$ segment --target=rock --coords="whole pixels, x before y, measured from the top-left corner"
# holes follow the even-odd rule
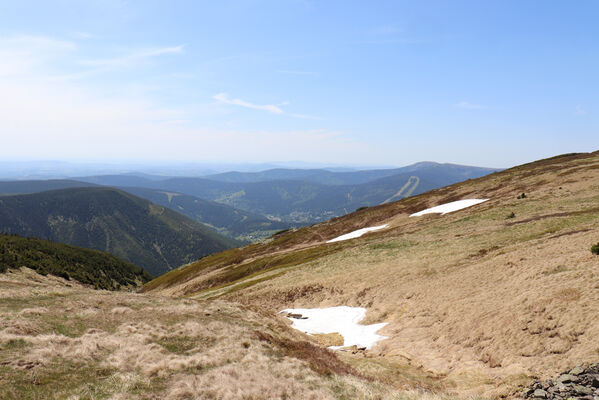
[[[289,318],[298,319],[308,319],[308,317],[304,317],[303,315],[299,314],[292,313],[288,313],[285,315]]]
[[[570,370],[569,374],[572,375],[577,376],[582,374],[586,371],[580,366],[577,366]]]
[[[598,375],[594,375],[596,376],[593,376],[590,383],[592,387],[597,388],[599,388],[599,377]]]
[[[593,389],[585,386],[579,385],[573,385],[573,390],[577,393],[583,395],[592,395],[593,393]]]
[[[533,393],[533,398],[547,398],[547,393],[545,390],[541,389],[536,389]]]
[[[530,397],[530,395],[535,391],[531,388],[525,388],[522,393],[522,396],[526,398],[526,397]]]
[[[567,384],[568,383],[574,383],[579,382],[579,378],[573,375],[567,374],[563,374],[557,378],[556,382],[561,383]]]

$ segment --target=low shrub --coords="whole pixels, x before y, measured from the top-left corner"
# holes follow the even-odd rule
[[[599,255],[599,243],[596,244],[591,247],[591,252],[594,254]]]

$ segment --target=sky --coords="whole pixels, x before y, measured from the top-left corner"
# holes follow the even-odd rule
[[[177,1],[72,0],[0,1],[0,161],[33,160],[191,162],[249,162],[300,161],[340,165],[404,165],[425,160],[495,167],[506,167],[562,153],[599,150],[599,1],[337,1],[267,0]]]

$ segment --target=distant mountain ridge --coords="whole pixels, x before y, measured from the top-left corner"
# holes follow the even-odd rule
[[[238,242],[220,235],[204,226],[186,217],[171,210],[117,189],[102,187],[90,187],[57,190],[25,195],[0,196],[0,232],[35,237],[108,252],[143,268],[153,275],[157,276],[171,269],[209,254],[236,246]]]
[[[245,242],[250,242],[262,239],[280,230],[290,228],[291,224],[285,222],[270,220],[261,215],[237,209],[225,204],[215,202],[180,193],[170,192],[165,190],[140,187],[129,187],[117,186],[117,184],[123,184],[145,182],[153,182],[142,177],[137,180],[131,176],[110,175],[105,177],[97,178],[97,180],[108,179],[114,182],[114,187],[168,208],[205,225],[223,235]],[[61,189],[80,187],[97,187],[102,186],[93,183],[71,180],[24,180],[0,182],[0,195],[29,194]],[[95,180],[92,176],[89,180]]]
[[[379,169],[352,171],[334,171],[326,169],[288,169],[280,168],[267,170],[259,172],[229,172],[203,176],[202,178],[224,182],[245,183],[278,180],[299,180],[328,185],[345,185],[365,183],[390,176],[418,171],[428,174],[435,173],[445,176],[450,170],[453,176],[460,176],[464,179],[477,178],[501,169],[468,166],[446,163],[442,164],[426,161],[417,163],[404,167],[389,169]]]
[[[50,180],[28,180],[6,181],[0,181],[0,196],[3,195],[31,194],[45,191],[83,187],[93,187],[98,185],[92,183],[66,179],[52,179]]]
[[[213,175],[206,177],[182,177],[153,181],[142,178],[132,184],[137,186],[181,193],[228,205],[238,209],[257,214],[274,217],[290,223],[308,224],[325,220],[351,212],[358,208],[372,206],[414,195],[420,194],[426,191],[492,173],[496,169],[424,162],[397,169],[345,172],[333,172],[326,170],[299,170],[277,169],[254,173],[240,173],[236,172]],[[117,184],[122,181],[111,176],[99,177],[77,178],[99,184],[110,185]],[[402,191],[408,182],[411,186],[408,190]]]
[[[430,162],[422,162],[400,168],[351,171],[333,171],[326,169],[293,169],[279,168],[256,172],[230,172],[199,177],[164,177],[130,174],[80,177],[73,181],[36,181],[0,182],[0,193],[31,193],[36,185],[41,188],[57,186],[62,182],[68,187],[101,185],[117,187],[183,214],[214,229],[219,232],[241,240],[255,241],[265,237],[278,230],[322,221],[349,213],[360,207],[367,207],[389,202],[469,179],[480,177],[495,171],[496,169]]]

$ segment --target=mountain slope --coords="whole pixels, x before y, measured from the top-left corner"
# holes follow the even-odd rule
[[[153,183],[156,188],[190,195],[229,205],[249,212],[273,216],[289,222],[302,223],[310,223],[324,220],[350,212],[360,207],[378,205],[397,193],[411,178],[412,174],[401,174],[358,185],[341,185],[329,186],[309,182],[292,180],[245,183],[218,182],[201,178],[175,178]],[[419,185],[411,194],[417,194],[440,186],[420,178]]]
[[[176,192],[170,192],[158,189],[153,189],[134,187],[121,187],[120,189],[132,194],[146,199],[156,204],[167,207],[196,221],[209,226],[221,234],[243,241],[254,242],[269,236],[278,231],[289,228],[291,224],[270,220],[260,215],[237,209],[227,205]]]
[[[490,396],[513,396],[535,377],[549,377],[569,367],[598,359],[596,338],[599,334],[599,291],[596,281],[599,258],[589,250],[599,239],[599,152],[560,156],[527,164],[477,179],[463,182],[395,202],[363,210],[323,223],[275,236],[271,241],[215,254],[153,280],[144,287],[144,291],[165,295],[228,299],[268,308],[274,313],[286,308],[305,308],[344,305],[365,307],[369,310],[364,324],[388,322],[380,333],[388,337],[369,352],[392,377],[399,372],[392,365],[396,360],[407,360],[434,374],[450,393]],[[445,215],[433,214],[413,218],[411,214],[438,205],[467,198],[489,198],[487,202]],[[383,224],[389,227],[352,240],[326,243],[330,239],[358,229]]]
[[[245,242],[254,242],[265,238],[278,231],[292,227],[289,223],[270,220],[261,215],[237,209],[227,205],[206,200],[193,196],[157,189],[152,189],[140,187],[127,187],[117,186],[116,188],[132,194],[168,208],[207,226],[226,236]],[[39,193],[44,191],[78,187],[97,187],[98,185],[91,183],[69,180],[28,180],[0,182],[0,195],[25,194]],[[114,184],[133,183],[141,184],[150,180],[128,175],[116,175],[96,178],[100,181],[107,180]],[[88,180],[94,180],[94,177],[89,177]]]
[[[346,172],[333,172],[325,170],[296,170],[278,169],[255,173],[229,173],[200,178],[179,177],[155,181],[140,178],[111,176],[89,178],[91,182],[109,185],[119,185],[125,178],[132,186],[149,188],[181,193],[228,205],[251,213],[274,217],[292,223],[306,224],[323,221],[336,216],[344,215],[358,208],[377,205],[387,201],[421,193],[429,190],[491,173],[493,169],[446,164],[439,164],[426,162],[398,169]],[[412,186],[411,190],[401,191],[408,183]]]
[[[75,280],[85,284],[92,285],[96,288],[112,290],[123,288],[129,288],[134,289],[153,278],[144,270],[107,253],[34,238],[25,238],[14,235],[0,235],[0,273],[5,272],[9,269],[17,269],[24,266],[30,268],[43,275],[49,274]]]
[[[357,171],[339,172],[322,169],[274,169],[258,172],[229,172],[204,176],[203,178],[224,182],[244,183],[280,180],[298,180],[326,185],[352,185],[366,183],[390,176],[406,173],[429,176],[434,173],[438,182],[454,183],[458,181],[480,177],[496,171],[497,169],[468,166],[453,164],[443,164],[432,162],[421,162],[404,167],[391,169],[361,170]]]
[[[197,259],[208,254],[226,249],[236,245],[235,241],[221,236],[209,229],[175,212],[119,190],[108,188],[73,188],[25,195],[5,196],[0,197],[0,232],[31,236],[66,243],[77,246],[106,251],[143,268],[156,277],[170,269]]]

